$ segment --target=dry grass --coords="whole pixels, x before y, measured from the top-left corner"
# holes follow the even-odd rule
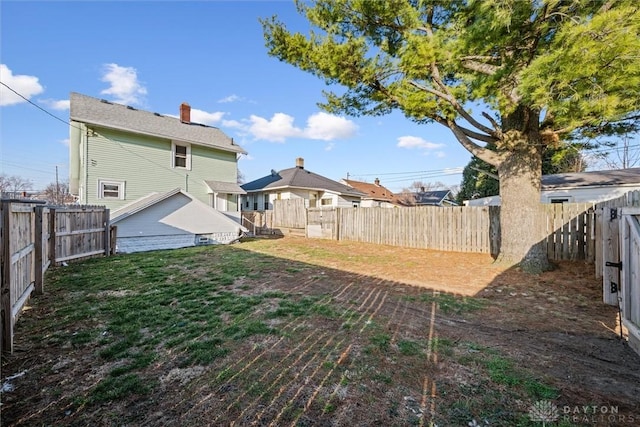
[[[601,304],[599,286],[588,265],[563,263],[554,271],[535,277],[494,265],[490,257],[317,240],[287,238],[276,240],[257,240],[231,245],[149,253],[90,260],[50,271],[46,296],[36,298],[17,326],[16,354],[3,359],[3,376],[26,370],[26,374],[11,381],[16,391],[2,394],[2,425],[124,425],[173,426],[196,425],[306,425],[465,426],[474,422],[480,425],[539,425],[527,416],[533,402],[549,399],[558,406],[615,405],[621,414],[640,416],[640,359],[615,338],[616,310]],[[556,425],[582,425],[580,420],[561,418]]]

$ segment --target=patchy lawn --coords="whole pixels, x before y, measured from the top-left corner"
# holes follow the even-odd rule
[[[636,425],[640,420],[640,359],[617,336],[616,308],[601,304],[601,285],[593,276],[593,266],[580,263],[560,263],[555,271],[532,277],[494,264],[489,256],[295,238],[253,240],[230,246],[215,246],[93,259],[48,271],[46,295],[32,299],[31,305],[18,321],[14,355],[2,357],[2,377],[6,391],[2,393],[2,425],[106,425],[177,426],[197,425],[388,426],[508,426],[571,425]]]

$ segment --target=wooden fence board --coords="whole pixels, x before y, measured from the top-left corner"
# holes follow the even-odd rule
[[[41,203],[22,202],[3,200],[0,204],[0,232],[2,243],[0,251],[0,274],[2,281],[0,291],[0,303],[2,310],[2,333],[1,344],[2,351],[13,352],[13,329],[18,316],[33,292],[41,295],[44,291],[44,273],[52,262],[82,258],[99,254],[110,254],[105,249],[105,243],[109,230],[108,211],[103,207],[88,207],[68,209],[61,207],[47,208]]]

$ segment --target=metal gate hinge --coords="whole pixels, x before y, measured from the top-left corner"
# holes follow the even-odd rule
[[[617,218],[617,208],[610,208],[610,220],[618,219]]]
[[[610,282],[610,293],[617,293],[618,291],[618,284],[614,282]]]

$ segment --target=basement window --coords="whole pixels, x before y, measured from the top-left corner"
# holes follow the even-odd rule
[[[125,200],[125,181],[107,180],[98,180],[98,199],[114,199]]]
[[[172,168],[179,168],[191,170],[191,147],[187,144],[183,144],[172,142]]]

